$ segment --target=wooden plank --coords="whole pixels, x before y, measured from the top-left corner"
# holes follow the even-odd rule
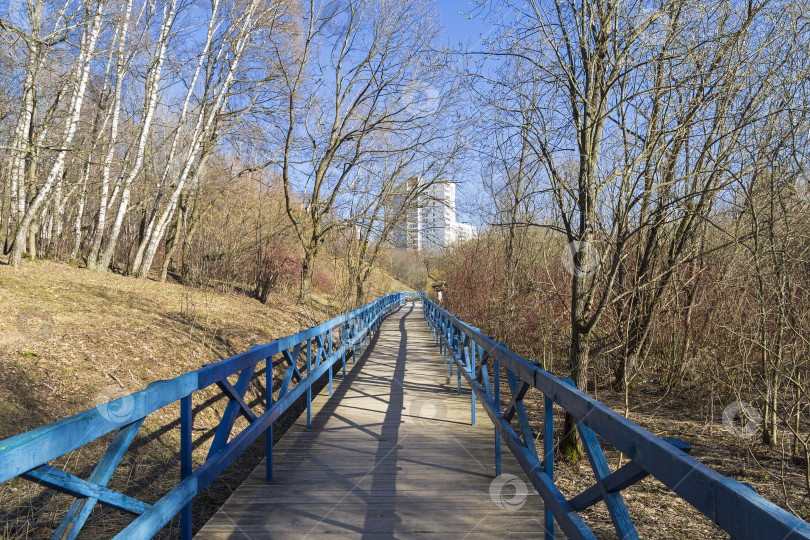
[[[458,396],[455,377],[452,381],[424,321],[420,305],[405,306],[382,323],[382,333],[344,378],[337,374],[332,396],[320,395],[313,398],[311,427],[307,429],[304,417],[291,427],[274,449],[274,482],[264,482],[265,464],[259,465],[196,536],[212,540],[223,538],[299,538],[308,536],[339,535],[343,538],[446,538],[450,535],[468,538],[543,538],[543,504],[511,454],[504,454],[502,472],[513,476],[501,476],[496,484],[493,427],[488,420],[471,426],[470,391],[464,387]],[[487,417],[480,405],[477,411]]]

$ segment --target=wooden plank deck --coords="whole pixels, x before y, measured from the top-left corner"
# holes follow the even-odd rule
[[[383,323],[380,335],[342,380],[338,375],[331,398],[325,390],[312,401],[312,427],[307,429],[305,413],[275,446],[273,483],[264,482],[264,463],[253,472],[195,537],[200,539],[319,538],[327,535],[345,538],[541,538],[543,529],[542,501],[529,485],[525,502],[518,492],[529,484],[508,450],[504,448],[502,473],[518,476],[502,489],[497,488],[507,477],[501,477],[490,495],[494,475],[494,430],[488,417],[479,405],[476,426],[470,426],[470,391],[462,385],[462,396],[457,395],[456,376],[449,378],[449,365],[443,363],[423,318],[420,304],[403,306]]]

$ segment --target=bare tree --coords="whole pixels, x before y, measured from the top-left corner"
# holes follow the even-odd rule
[[[766,1],[748,4],[745,8],[721,2],[709,5],[686,1],[668,1],[649,9],[641,1],[628,4],[585,1],[575,3],[530,1],[526,3],[502,2],[510,8],[509,26],[491,52],[511,58],[508,71],[499,71],[497,79],[483,75],[487,82],[507,89],[516,99],[528,102],[535,116],[527,127],[512,125],[516,133],[522,130],[543,168],[548,195],[544,199],[556,215],[555,223],[537,223],[560,231],[564,236],[571,265],[570,314],[570,375],[579,389],[585,390],[593,335],[608,311],[623,305],[624,319],[616,330],[624,350],[618,378],[628,380],[624,362],[634,368],[647,347],[650,326],[678,269],[697,256],[700,236],[720,192],[731,182],[730,171],[743,134],[752,127],[767,97],[767,85],[751,84],[751,65],[763,66],[772,53],[779,52],[777,63],[790,55],[767,47],[777,36],[779,12]],[[581,456],[572,418],[568,416],[561,451],[573,459]],[[767,71],[755,74],[760,81],[768,80]]]
[[[16,267],[20,266],[31,224],[37,216],[56,182],[63,174],[67,152],[72,143],[76,133],[90,73],[90,66],[94,59],[96,45],[102,26],[105,3],[99,2],[94,5],[86,7],[86,15],[84,19],[79,54],[69,82],[72,87],[71,99],[61,141],[61,147],[56,152],[56,156],[44,183],[23,213],[15,236],[11,259],[12,264]],[[32,46],[32,55],[38,54],[37,46]],[[27,106],[23,113],[28,110]]]
[[[112,261],[123,222],[128,210],[133,182],[139,175],[143,167],[146,147],[153,124],[158,102],[167,50],[176,18],[178,6],[177,0],[169,0],[163,4],[157,39],[153,49],[150,53],[150,59],[146,76],[144,92],[144,106],[139,121],[138,134],[134,148],[131,152],[134,160],[127,171],[123,176],[121,187],[121,196],[115,220],[111,229],[107,245],[103,252],[97,270],[106,271],[109,267]],[[96,235],[104,232],[97,230]]]
[[[454,132],[453,126],[436,121],[425,140],[420,137],[410,143],[406,150],[392,151],[387,159],[382,159],[361,173],[359,182],[351,197],[351,207],[344,231],[346,251],[345,258],[347,269],[351,308],[358,307],[366,302],[366,286],[373,270],[385,248],[392,245],[390,241],[395,233],[406,229],[412,216],[430,199],[433,188],[449,171],[461,148],[458,139],[448,135]]]
[[[433,7],[422,0],[395,1],[391,0],[324,2],[312,0],[302,7],[300,30],[293,43],[274,42],[271,48],[273,62],[281,67],[279,92],[286,109],[274,133],[281,148],[281,173],[288,215],[294,227],[304,253],[300,294],[301,301],[308,302],[315,260],[327,235],[340,226],[343,216],[337,208],[344,203],[344,196],[355,190],[362,178],[358,171],[386,155],[388,151],[382,144],[383,138],[374,135],[385,133],[387,138],[394,139],[410,130],[419,130],[435,116],[435,107],[412,107],[422,88],[441,87],[440,74],[430,48],[439,32]]]
[[[107,150],[104,157],[101,176],[101,188],[99,206],[95,223],[95,231],[93,235],[87,262],[87,266],[96,269],[99,254],[107,221],[107,210],[109,198],[110,178],[118,141],[123,85],[129,62],[127,56],[127,48],[130,38],[130,25],[133,1],[127,0],[124,5],[116,33],[117,47],[110,47],[114,52],[115,74],[112,83],[114,89],[112,99],[107,113],[110,118],[110,131],[107,143]],[[79,233],[77,233],[77,248],[73,251],[78,251]]]

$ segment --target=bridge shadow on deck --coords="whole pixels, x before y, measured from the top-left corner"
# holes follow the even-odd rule
[[[541,507],[536,495],[528,497],[523,510],[509,511],[497,506],[489,496],[489,486],[494,476],[492,425],[479,408],[479,426],[469,426],[469,394],[457,397],[455,381],[433,345],[419,306],[402,306],[384,322],[382,328],[343,379],[338,376],[332,397],[325,392],[313,399],[312,427],[306,428],[304,415],[275,446],[273,482],[264,482],[264,464],[258,467],[196,536],[203,539],[308,538],[335,536],[367,540],[401,538],[446,538],[451,535],[469,538],[515,537],[536,539],[542,536]],[[504,471],[520,475],[517,465],[505,459]]]
[[[371,493],[383,491],[390,485],[390,477],[396,474],[398,468],[399,434],[404,404],[404,382],[407,351],[407,332],[405,326],[406,318],[412,314],[414,309],[412,304],[408,311],[399,321],[400,339],[394,360],[394,369],[389,386],[389,398],[373,468],[371,472],[372,478]],[[387,537],[394,538],[394,533],[401,520],[396,513],[396,501],[392,497],[376,507],[370,504],[366,508],[363,539]],[[387,350],[378,355],[383,360],[391,356],[391,352]],[[383,514],[380,522],[375,528],[374,521],[378,513]],[[365,531],[376,529],[377,533],[371,534]]]

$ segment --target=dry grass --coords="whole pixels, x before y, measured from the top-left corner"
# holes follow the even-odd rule
[[[695,404],[707,401],[696,395],[698,388],[685,388],[679,393],[665,394],[652,384],[632,393],[630,419],[660,437],[680,439],[692,446],[691,456],[724,475],[752,485],[760,495],[784,508],[788,506],[805,520],[810,519],[810,500],[803,485],[800,467],[787,466],[783,474],[780,456],[752,439],[741,439],[726,432],[721,423],[713,420],[721,411],[696,410]],[[689,540],[696,538],[730,538],[698,511],[654,478],[649,477],[621,492],[640,538],[665,538]],[[569,499],[595,483],[589,461],[585,458],[573,464],[557,458],[555,465],[555,481]],[[605,505],[600,503],[580,513],[598,538],[617,538]],[[532,390],[526,397],[527,412],[535,434],[542,433],[542,407],[538,392]],[[597,399],[618,411],[623,410],[623,394],[605,386],[599,388]],[[612,471],[628,461],[603,441],[602,447]],[[556,407],[555,425],[560,436],[563,423],[563,413]]]
[[[19,271],[0,265],[0,391],[0,440],[10,437],[141,389],[152,381],[170,378],[248,349],[252,345],[288,335],[329,318],[323,304],[304,310],[285,295],[274,295],[266,305],[243,296],[88,271],[54,263],[25,264]],[[179,407],[175,403],[147,417],[136,439],[109,485],[152,503],[179,480]],[[0,485],[0,538],[37,538],[50,535],[73,498],[46,490],[19,478]],[[265,454],[261,439],[194,501],[195,529],[201,525]],[[216,388],[195,393],[195,462],[202,463],[226,402]],[[54,463],[79,476],[86,478],[109,442],[109,435],[70,454]],[[89,538],[113,536],[131,517],[97,505],[82,534]],[[250,404],[262,403],[263,387],[253,384],[247,396]],[[176,520],[162,535],[167,538],[176,533]],[[261,378],[264,366],[260,364],[254,383]],[[235,434],[246,424],[240,419],[234,429]],[[280,420],[281,429],[292,420],[288,417]],[[281,377],[278,365],[273,378]]]
[[[266,306],[244,296],[134,279],[111,274],[102,275],[61,264],[45,262],[25,265],[18,272],[0,264],[0,439],[4,439],[145,387],[149,382],[172,377],[312,325],[336,314],[328,308],[329,294],[315,295],[316,305],[308,311],[294,304],[289,295],[275,294]],[[770,450],[730,436],[711,417],[710,411],[695,411],[693,404],[699,399],[688,392],[663,396],[653,388],[635,393],[629,418],[662,437],[680,438],[695,447],[691,455],[726,475],[752,484],[760,494],[781,505],[785,505],[779,460]],[[179,410],[176,403],[149,416],[109,486],[152,503],[179,480]],[[641,538],[727,538],[710,521],[655,480],[647,479],[622,493]],[[0,486],[0,538],[37,538],[50,536],[72,499],[17,478]],[[194,501],[194,529],[199,528],[265,455],[262,438]],[[202,463],[226,402],[214,389],[195,393],[195,463]],[[57,461],[55,465],[86,478],[111,439],[109,435]],[[594,482],[588,463],[584,460],[573,465],[557,461],[557,483],[567,496],[573,496]],[[88,538],[111,537],[132,518],[97,505],[82,535]],[[605,507],[601,503],[582,513],[599,538],[615,538]],[[810,519],[810,501],[802,491],[799,477],[788,471],[788,500],[801,517]],[[265,366],[261,365],[247,397],[263,411],[261,377]],[[374,296],[402,286],[380,274],[373,285]],[[602,387],[597,398],[620,411],[622,396]],[[542,421],[529,393],[526,407],[538,434]],[[300,406],[277,423],[279,435],[301,410]],[[177,535],[177,519],[159,535],[166,539]],[[614,469],[620,459],[617,452],[606,448],[607,459]],[[280,365],[273,370],[276,389],[282,372]],[[234,429],[235,433],[246,424],[241,418]]]

